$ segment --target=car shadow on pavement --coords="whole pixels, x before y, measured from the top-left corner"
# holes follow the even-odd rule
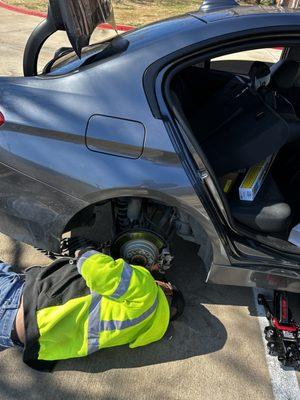
[[[190,251],[184,253],[189,255],[188,263],[181,254],[183,245],[187,245],[180,240],[174,242],[175,263],[167,278],[182,290],[186,303],[184,315],[178,320],[171,324],[164,338],[160,341],[147,346],[135,349],[130,349],[126,346],[102,350],[86,358],[69,361],[61,361],[54,370],[77,370],[92,373],[97,373],[113,369],[133,368],[176,361],[215,352],[223,348],[227,339],[227,333],[223,324],[201,303],[206,302],[205,294],[207,290],[205,282],[205,271],[201,261],[197,255],[197,247],[192,244],[187,243]]]
[[[75,370],[91,373],[98,373],[113,369],[135,368],[181,360],[201,355],[218,351],[223,347],[227,339],[227,333],[222,323],[215,317],[203,306],[200,304],[196,306],[188,306],[185,314],[183,318],[171,324],[164,338],[160,341],[147,346],[134,349],[130,349],[126,346],[112,348],[102,350],[88,357],[75,360],[60,361],[55,369],[56,371]]]
[[[166,363],[195,357],[216,352],[223,348],[227,340],[227,331],[222,323],[204,304],[212,303],[216,286],[206,286],[205,281],[206,273],[201,259],[197,256],[198,246],[192,244],[177,238],[173,244],[175,259],[174,265],[166,277],[182,290],[186,301],[186,308],[183,316],[172,324],[162,340],[147,346],[135,349],[130,349],[126,346],[102,350],[86,358],[62,361],[57,364],[55,371],[80,371],[90,373],[95,373],[115,369],[134,368]],[[21,271],[28,266],[28,260],[24,258],[25,253],[24,246],[14,241],[8,240],[9,258],[4,253],[5,259],[13,264],[14,270]],[[30,259],[33,263],[39,262],[32,255]],[[216,291],[218,297],[223,295]],[[47,262],[46,258],[41,258],[41,263],[43,259]]]
[[[173,244],[173,250],[175,257],[174,265],[167,277],[183,291],[186,301],[186,307],[183,317],[172,324],[164,339],[151,345],[132,350],[126,346],[102,350],[88,357],[82,359],[62,361],[57,364],[53,374],[41,373],[30,369],[23,364],[21,354],[16,350],[12,349],[1,354],[0,361],[1,376],[0,381],[0,399],[19,400],[26,398],[50,400],[74,400],[81,399],[98,400],[100,396],[104,400],[113,400],[122,398],[139,398],[135,391],[138,387],[140,398],[159,398],[170,400],[175,396],[166,392],[166,381],[170,384],[174,383],[177,388],[181,379],[187,384],[194,375],[193,384],[203,375],[198,368],[210,376],[210,371],[230,371],[229,376],[239,376],[242,381],[254,381],[259,388],[265,387],[265,383],[253,360],[253,349],[260,348],[261,337],[257,343],[258,323],[248,315],[256,315],[254,297],[251,289],[231,286],[222,286],[205,283],[206,269],[197,254],[198,246],[176,239]],[[15,270],[21,271],[30,265],[48,263],[48,259],[27,246],[2,238],[1,258],[15,266]],[[233,344],[236,348],[237,354],[229,352]]]
[[[205,267],[197,254],[199,246],[189,243],[177,238],[173,244],[173,250],[175,257],[174,265],[166,277],[183,291],[186,302],[186,308],[183,316],[171,325],[164,338],[160,341],[145,347],[130,349],[126,346],[102,350],[88,357],[79,359],[62,361],[57,364],[55,371],[81,371],[89,373],[97,373],[115,369],[134,368],[153,365],[157,365],[174,361],[182,360],[216,352],[223,348],[227,340],[227,332],[222,322],[208,309],[212,305],[220,305],[248,306],[254,310],[253,298],[251,289],[243,289],[235,287],[205,284],[206,274]],[[17,242],[12,255],[13,264],[18,265],[21,252]]]
[[[172,386],[172,381],[180,392],[181,378],[186,385],[192,375],[194,387],[202,375],[199,369],[204,368],[209,377],[218,368],[225,370],[231,369],[243,379],[253,379],[258,384],[261,378],[255,369],[249,370],[249,362],[245,363],[231,354],[229,349],[221,351],[228,341],[240,347],[243,342],[243,335],[246,330],[250,337],[255,337],[257,327],[247,317],[247,310],[234,307],[237,306],[249,306],[249,299],[254,301],[251,289],[205,284],[206,271],[197,254],[198,246],[176,239],[173,245],[175,257],[174,266],[168,275],[169,280],[177,285],[183,292],[186,302],[186,308],[183,316],[171,326],[163,340],[144,347],[131,349],[126,346],[102,350],[88,357],[58,362],[52,374],[39,373],[25,366],[18,351],[13,349],[6,352],[0,357],[0,366],[2,373],[0,380],[0,399],[18,400],[24,399],[24,393],[30,393],[30,398],[41,398],[55,400],[99,399],[112,400],[119,398],[138,398],[137,387],[142,398],[161,398],[171,400],[174,396],[166,391],[166,382]],[[12,249],[12,244],[9,240],[10,260],[22,269],[32,263],[42,263],[43,258],[38,261],[33,256],[25,259],[26,250],[23,246]],[[233,316],[237,310],[237,317]],[[3,254],[6,260],[7,255]]]

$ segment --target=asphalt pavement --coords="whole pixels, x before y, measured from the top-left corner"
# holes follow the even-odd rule
[[[162,341],[143,348],[132,350],[126,347],[103,350],[87,358],[59,362],[53,373],[48,374],[36,372],[25,366],[22,362],[20,353],[14,348],[0,354],[0,400],[32,399],[37,400],[72,400],[98,399],[113,400],[162,400],[185,399],[193,400],[212,399],[216,400],[237,399],[273,399],[300,400],[300,392],[294,372],[281,370],[275,358],[271,363],[266,356],[261,333],[261,325],[263,321],[255,304],[253,290],[244,288],[210,285],[206,284],[203,264],[197,255],[197,247],[178,239],[174,242],[175,264],[170,274],[170,278],[181,287],[186,297],[187,307],[183,318],[172,326]],[[35,25],[40,22],[39,18],[21,15],[0,9],[0,75],[22,75],[22,54],[27,38]],[[1,234],[0,239],[0,259],[11,263],[18,272],[33,264],[49,264],[49,259],[30,246],[18,243]],[[45,47],[42,62],[46,62],[57,48],[67,44],[64,34],[60,33]],[[278,382],[292,382],[294,387],[283,392],[278,391]],[[96,35],[103,34],[99,30]]]

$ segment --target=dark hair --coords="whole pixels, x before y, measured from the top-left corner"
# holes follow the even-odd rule
[[[176,310],[177,310],[175,315],[171,317],[171,321],[173,321],[177,319],[183,314],[185,306],[185,301],[182,292],[175,286],[171,284],[172,286],[172,290],[173,294],[172,295],[171,308],[176,308]]]

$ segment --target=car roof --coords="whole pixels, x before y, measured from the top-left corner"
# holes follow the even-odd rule
[[[257,14],[256,15],[268,14],[266,15],[273,14],[299,14],[300,10],[296,9],[287,8],[271,6],[235,6],[237,7],[232,7],[214,11],[213,8],[211,11],[205,12],[199,9],[199,11],[190,13],[192,15],[197,18],[198,18],[207,23],[215,22],[229,18],[245,16]]]
[[[128,41],[129,45],[124,55],[135,58],[133,53],[138,53],[139,65],[145,64],[145,68],[157,60],[166,56],[180,49],[208,39],[217,39],[229,33],[235,34],[250,29],[255,30],[259,28],[277,27],[291,27],[300,26],[300,11],[275,7],[253,6],[239,6],[231,8],[208,12],[198,11],[156,22],[126,33],[121,36]],[[57,73],[60,73],[59,68]]]
[[[157,59],[163,53],[162,49],[166,42],[165,54],[175,51],[181,47],[188,46],[194,43],[203,41],[209,38],[213,39],[229,33],[233,34],[250,29],[255,30],[263,27],[266,29],[273,27],[276,29],[287,27],[296,27],[300,26],[300,11],[282,8],[258,6],[240,6],[206,13],[200,10],[183,15],[156,22],[133,31],[128,32],[123,36],[130,41],[129,50],[138,49],[150,45],[157,48]]]

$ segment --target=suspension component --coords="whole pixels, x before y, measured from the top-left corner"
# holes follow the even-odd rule
[[[72,237],[70,238],[64,238],[61,242],[61,255],[69,257],[74,257],[76,250],[84,248],[91,247],[97,248],[100,246],[96,242],[82,237]]]
[[[121,232],[128,229],[129,228],[128,209],[128,200],[125,198],[118,198],[117,203],[116,226],[117,232]]]
[[[174,257],[172,256],[168,247],[167,247],[163,249],[159,257],[157,264],[158,268],[161,273],[163,273],[171,268]]]
[[[60,255],[44,249],[36,248],[34,248],[38,251],[43,255],[47,257],[51,260],[53,260],[53,261],[59,258],[60,256]]]
[[[271,355],[277,356],[279,361],[285,366],[292,367],[296,369],[300,369],[300,327],[293,318],[288,302],[288,297],[287,293],[275,291],[274,293],[273,306],[273,311],[264,295],[260,294],[258,296],[258,303],[264,306],[269,324],[265,329],[265,337],[268,343],[267,345]]]
[[[150,269],[156,264],[160,271],[164,271],[170,268],[173,258],[170,253],[167,242],[159,235],[153,231],[140,229],[130,230],[119,235],[112,243],[111,250],[111,254],[113,258],[122,258],[131,264],[143,266]]]

